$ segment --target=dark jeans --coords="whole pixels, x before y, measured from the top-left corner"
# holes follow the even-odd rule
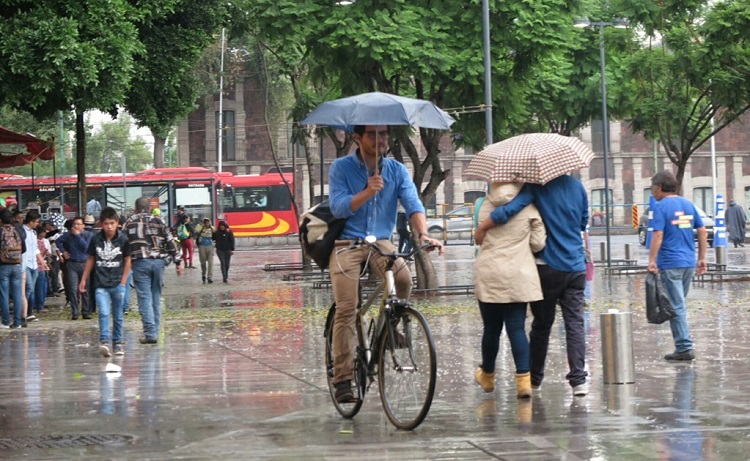
[[[85,266],[85,262],[80,262],[68,261],[65,263],[66,289],[66,293],[72,309],[72,317],[78,317],[79,313],[79,294],[78,289],[79,283],[84,271]],[[80,294],[81,304],[81,308],[83,315],[90,315],[89,294],[89,290],[87,290]]]
[[[521,374],[529,372],[529,343],[524,329],[526,315],[527,303],[485,303],[480,300],[479,305],[484,327],[482,339],[482,363],[481,368],[487,373],[494,373],[500,338],[504,324],[511,345],[511,349],[517,373]]]
[[[230,266],[231,258],[231,250],[224,250],[216,249],[216,253],[220,262],[221,271],[223,280],[224,281],[228,280],[228,271]]]
[[[560,304],[565,327],[568,363],[570,372],[565,376],[572,387],[585,383],[587,373],[585,369],[584,295],[586,272],[559,272],[546,265],[538,265],[538,270],[541,281],[544,300],[531,303],[532,312],[534,317],[530,334],[530,359],[531,379],[532,385],[540,385],[543,379],[545,363],[548,350],[550,332],[555,318],[556,305]]]
[[[49,286],[53,295],[59,292],[61,287],[60,286],[59,276],[60,270],[60,261],[56,258],[52,258],[49,266],[50,270],[48,275],[49,277]]]

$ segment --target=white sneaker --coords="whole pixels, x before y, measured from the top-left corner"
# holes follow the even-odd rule
[[[99,347],[99,351],[102,356],[105,357],[109,357],[111,356],[109,347],[107,343],[101,343]]]
[[[587,383],[584,383],[577,386],[574,386],[572,390],[573,391],[573,395],[579,397],[585,396],[587,395],[589,391],[589,387]]]
[[[10,326],[9,325],[1,324],[0,325],[0,329],[10,329]]]
[[[531,387],[532,391],[540,391],[542,387],[542,385],[540,384],[536,385],[532,384]]]

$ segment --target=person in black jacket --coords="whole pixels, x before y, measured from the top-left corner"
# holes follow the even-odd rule
[[[220,261],[222,275],[224,283],[228,283],[228,272],[231,260],[235,247],[235,241],[233,232],[225,221],[220,221],[219,223],[218,230],[212,235],[215,242],[215,247],[217,255]]]

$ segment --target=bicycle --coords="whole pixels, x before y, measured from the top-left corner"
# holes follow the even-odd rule
[[[330,394],[337,411],[347,419],[353,418],[361,409],[365,395],[377,376],[380,396],[384,411],[392,424],[401,430],[412,430],[421,424],[429,411],[435,391],[437,362],[435,348],[428,325],[423,315],[407,300],[399,299],[396,295],[393,266],[398,257],[410,262],[418,252],[434,246],[426,243],[406,253],[384,253],[375,243],[374,237],[369,237],[364,241],[358,240],[339,252],[365,245],[387,259],[385,277],[363,304],[360,286],[356,318],[356,350],[354,354],[353,383],[355,398],[351,403],[338,403],[335,397],[333,354],[333,326],[336,307],[335,302],[329,310],[324,331],[326,343],[326,371]],[[372,315],[371,306],[380,298],[377,316]]]

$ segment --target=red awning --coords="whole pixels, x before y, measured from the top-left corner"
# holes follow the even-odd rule
[[[52,141],[45,141],[32,135],[16,133],[0,126],[0,144],[25,144],[28,153],[8,154],[0,151],[0,168],[7,168],[15,166],[20,166],[31,163],[38,159],[41,160],[50,160],[54,159],[55,155],[54,145]]]

